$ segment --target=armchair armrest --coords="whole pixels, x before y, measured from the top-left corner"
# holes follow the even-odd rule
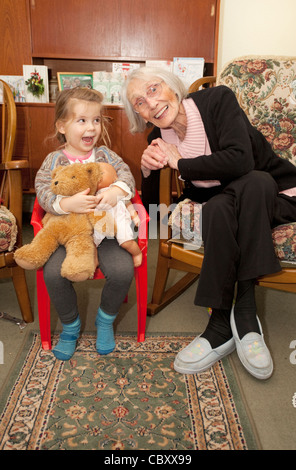
[[[8,161],[1,163],[0,164],[0,170],[14,170],[28,168],[29,166],[29,164],[27,160],[10,160],[12,161]]]
[[[171,228],[167,225],[167,221],[168,209],[172,203],[172,177],[177,171],[172,169],[168,166],[160,170],[159,193],[160,222],[160,245],[163,240],[167,240],[171,238]],[[167,235],[164,239],[163,235]]]
[[[189,93],[191,93],[199,90],[200,87],[206,84],[207,84],[210,86],[214,86],[214,85],[216,81],[216,77],[214,76],[206,76],[198,79],[190,85],[189,89]]]

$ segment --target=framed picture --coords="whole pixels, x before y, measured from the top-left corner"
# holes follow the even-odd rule
[[[25,85],[25,102],[49,103],[48,73],[48,66],[32,65],[23,65],[23,74]]]
[[[0,79],[1,79],[7,83],[11,89],[13,93],[14,101],[17,102],[25,102],[25,87],[24,80],[23,76],[14,76],[0,75]],[[3,101],[3,98],[2,87],[0,87],[0,103],[4,102]]]
[[[204,62],[205,62],[204,58],[187,58],[173,57],[173,73],[177,75],[182,81],[188,87],[198,79],[203,77],[204,71]]]
[[[71,89],[77,87],[82,87],[93,88],[93,77],[92,73],[84,73],[58,72],[57,75],[59,90],[59,91],[67,89]]]

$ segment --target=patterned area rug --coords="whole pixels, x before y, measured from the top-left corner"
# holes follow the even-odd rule
[[[223,359],[208,371],[198,375],[182,375],[173,371],[173,360],[177,352],[193,339],[188,336],[148,336],[144,343],[137,343],[134,336],[116,336],[116,350],[108,356],[99,356],[95,350],[95,335],[83,334],[72,360],[65,362],[56,360],[51,351],[42,351],[39,335],[34,333],[30,337],[29,343],[17,371],[1,401],[0,450],[160,450],[190,451],[195,450],[244,450],[257,448],[228,359]],[[55,335],[53,343],[58,341]]]

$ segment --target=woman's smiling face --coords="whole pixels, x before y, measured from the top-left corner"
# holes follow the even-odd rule
[[[176,119],[179,113],[180,104],[176,95],[164,82],[157,78],[146,81],[139,79],[134,79],[129,83],[127,94],[129,100],[132,105],[145,121],[151,123],[160,128],[169,128]],[[149,90],[154,90],[155,84],[158,88],[157,96],[150,96]],[[141,104],[140,108],[137,104]]]

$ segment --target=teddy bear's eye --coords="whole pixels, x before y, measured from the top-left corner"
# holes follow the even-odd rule
[[[75,179],[77,177],[74,175],[73,174],[72,179]]]

